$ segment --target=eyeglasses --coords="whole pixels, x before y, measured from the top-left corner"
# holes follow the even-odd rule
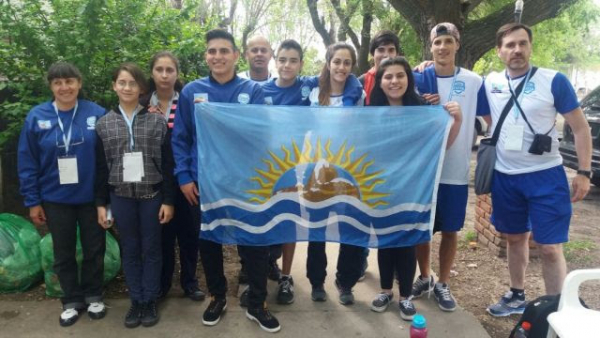
[[[125,81],[118,81],[117,83],[116,81],[116,86],[120,89],[125,89],[127,86],[132,89],[136,89],[140,86],[136,83],[138,82],[132,81],[129,82]]]

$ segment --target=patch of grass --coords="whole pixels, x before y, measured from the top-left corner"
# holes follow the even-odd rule
[[[563,246],[564,255],[567,262],[579,262],[583,263],[587,262],[591,260],[589,253],[592,250],[596,248],[596,244],[589,240],[576,240],[565,243]]]
[[[464,239],[468,244],[468,242],[472,242],[477,240],[477,233],[473,230],[469,230],[465,232]]]

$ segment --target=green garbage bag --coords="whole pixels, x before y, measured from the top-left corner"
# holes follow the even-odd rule
[[[44,272],[44,278],[46,286],[46,295],[52,297],[61,297],[63,294],[57,275],[53,270],[54,257],[51,234],[47,234],[40,242],[42,268]],[[114,237],[108,232],[106,232],[106,250],[104,258],[104,285],[115,278],[120,269],[121,262],[119,245]],[[79,227],[77,231],[76,255],[76,259],[79,269],[81,273],[81,266],[83,258],[81,243],[79,237]]]
[[[39,246],[40,236],[34,226],[28,221],[22,217],[13,214],[3,213],[0,216],[0,293],[4,293],[21,292],[26,290],[31,286],[41,280],[42,272],[40,261],[41,254]]]

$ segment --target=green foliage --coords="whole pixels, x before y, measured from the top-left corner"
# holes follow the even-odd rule
[[[600,63],[600,33],[589,30],[600,18],[600,8],[590,0],[581,0],[567,9],[557,17],[540,23],[532,27],[533,33],[533,51],[531,61],[536,66],[553,68],[565,72],[569,66],[581,66],[596,65]],[[486,74],[493,70],[498,71],[505,67],[497,56],[494,48],[487,53],[476,63],[474,70],[481,74]]]
[[[170,1],[158,0],[58,0],[52,1],[30,0],[16,4],[5,1],[0,1],[0,74],[6,78],[2,83],[0,102],[0,124],[4,126],[0,131],[0,147],[17,133],[25,116],[32,107],[51,97],[45,78],[46,71],[51,64],[60,60],[70,61],[82,71],[85,97],[106,107],[116,103],[116,96],[111,90],[111,71],[123,61],[135,62],[145,69],[153,53],[162,50],[171,50],[181,58],[181,77],[189,81],[207,73],[207,66],[203,63],[204,33],[209,25],[202,26],[195,22],[193,2],[181,10],[171,8]]]

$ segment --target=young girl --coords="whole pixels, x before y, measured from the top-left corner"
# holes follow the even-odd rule
[[[355,96],[352,104],[348,104],[348,98],[343,95],[347,80],[356,62],[356,55],[353,47],[345,43],[341,42],[329,46],[326,55],[326,61],[319,78],[319,87],[314,88],[311,92],[309,98],[312,106],[331,106],[354,105],[363,105],[365,95],[363,91],[361,96]],[[340,304],[349,305],[355,301],[352,289],[360,277],[362,265],[358,263],[362,261],[364,248],[346,244],[340,244],[335,285],[338,290]],[[326,301],[326,293],[323,286],[326,275],[327,259],[325,251],[325,242],[309,242],[307,262],[307,275],[312,286],[311,296],[313,301]]]
[[[147,91],[147,84],[143,73],[135,64],[125,63],[116,69],[113,75],[113,88],[119,98],[119,105],[113,109],[97,122],[96,129],[98,134],[97,151],[97,181],[96,198],[99,224],[106,223],[106,206],[109,196],[115,221],[121,240],[123,268],[132,304],[125,318],[125,326],[130,328],[140,325],[151,326],[157,323],[159,318],[156,306],[156,300],[160,291],[160,277],[162,264],[161,245],[161,225],[169,222],[173,215],[173,161],[169,140],[166,136],[167,132],[167,122],[163,116],[156,114],[149,114],[146,108],[139,104],[139,96]]]
[[[198,281],[196,277],[196,270],[198,259],[198,245],[199,225],[193,222],[190,208],[198,208],[188,203],[178,186],[174,185],[175,195],[175,209],[174,218],[162,228],[162,256],[163,264],[161,276],[161,285],[160,298],[165,297],[171,288],[175,262],[175,240],[178,244],[181,269],[180,283],[185,295],[194,301],[202,301],[205,297],[205,293],[198,288]],[[141,104],[148,107],[149,112],[162,115],[167,122],[168,129],[167,136],[170,139],[176,112],[179,95],[183,85],[178,78],[179,72],[179,61],[173,54],[167,51],[155,53],[150,62],[151,77],[149,83],[149,94]]]
[[[416,268],[415,246],[378,249],[378,262],[380,274],[380,285],[382,290],[372,302],[371,310],[378,312],[384,312],[393,298],[393,285],[394,275],[398,277],[400,297],[399,306],[401,319],[411,321],[416,311],[414,304],[409,299]],[[415,90],[414,80],[411,68],[404,57],[394,57],[381,62],[376,74],[375,83],[370,99],[370,106],[413,106],[425,104],[424,100],[418,96]],[[448,140],[448,147],[450,146],[460,129],[461,119],[461,113],[459,105],[455,102],[449,102],[444,107],[454,119]]]

